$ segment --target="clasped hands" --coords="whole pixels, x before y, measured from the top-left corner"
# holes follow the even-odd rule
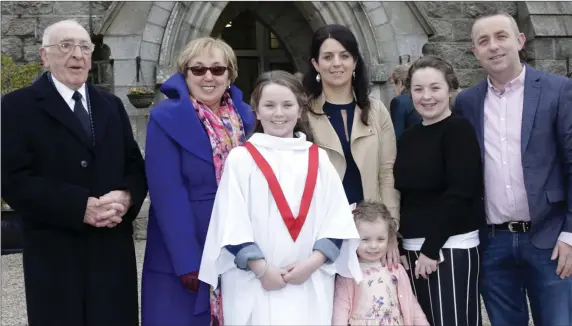
[[[98,198],[94,197],[89,197],[87,203],[84,219],[84,223],[100,228],[101,227],[107,227],[112,228],[121,223],[123,217],[131,205],[131,197],[129,192],[121,190],[114,190]]]
[[[283,289],[288,284],[293,284],[298,285],[302,284],[326,261],[326,257],[319,251],[314,251],[308,258],[296,262],[282,268],[272,265],[267,266],[268,262],[263,259],[248,262],[251,269],[257,276],[262,275],[259,279],[264,289],[268,291]]]

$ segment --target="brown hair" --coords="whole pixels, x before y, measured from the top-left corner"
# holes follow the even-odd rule
[[[443,73],[444,77],[449,88],[449,92],[452,93],[460,87],[458,79],[453,68],[449,63],[442,59],[435,56],[423,56],[414,62],[410,68],[408,74],[405,85],[406,89],[411,90],[411,83],[412,77],[415,72],[420,69],[427,68],[433,68]]]
[[[474,46],[476,40],[474,38],[473,31],[475,24],[479,21],[483,19],[489,18],[497,16],[503,16],[509,19],[511,26],[517,38],[520,33],[519,28],[517,23],[513,16],[505,12],[499,11],[500,12],[489,13],[485,13],[477,17],[474,21],[471,27],[471,39]]]
[[[310,103],[303,86],[300,80],[293,75],[285,71],[279,70],[272,70],[274,71],[263,72],[258,78],[254,89],[251,95],[251,106],[255,113],[258,109],[264,87],[273,84],[284,86],[291,90],[295,96],[299,107],[301,116],[294,128],[294,132],[301,132],[305,134],[308,141],[313,142],[313,137],[309,125],[307,115],[310,108]],[[262,124],[257,119],[254,129],[252,133],[263,132]]]
[[[397,223],[396,219],[392,217],[389,211],[386,206],[382,203],[377,201],[367,201],[367,200],[359,203],[356,207],[353,212],[354,216],[354,220],[356,224],[360,221],[375,222],[379,220],[388,223],[389,237],[397,234]]]
[[[396,66],[392,73],[391,74],[389,80],[390,83],[395,84],[400,81],[402,85],[405,86],[405,82],[407,78],[408,71],[411,65],[407,64],[401,64],[397,66]]]

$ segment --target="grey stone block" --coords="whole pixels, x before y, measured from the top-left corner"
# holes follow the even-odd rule
[[[24,16],[39,15],[45,15],[53,13],[53,7],[55,2],[47,1],[14,1],[6,2],[2,1],[2,15],[6,14],[9,15],[20,15]]]
[[[158,66],[156,70],[156,84],[159,86],[163,84],[167,79],[175,73],[175,69],[173,67],[169,66]]]
[[[158,60],[159,58],[160,45],[158,44],[146,42],[142,42],[141,45],[140,54],[142,59],[147,60]]]
[[[527,7],[528,13],[532,15],[542,15],[551,14],[555,15],[568,14],[572,14],[572,6],[570,1],[564,1],[560,2],[554,1],[544,1],[540,2],[532,1],[526,1],[522,3]]]
[[[426,9],[427,16],[430,18],[450,18],[461,17],[462,13],[462,9],[463,3],[461,2],[432,1],[431,1],[423,3]]]
[[[3,37],[1,41],[1,50],[2,54],[7,55],[11,57],[13,61],[18,61],[22,60],[23,56],[23,42],[21,38],[14,36],[8,37]]]
[[[560,75],[567,75],[567,60],[534,60],[529,62],[530,65],[536,69]]]
[[[38,19],[37,35],[41,38],[45,29],[52,24],[64,20],[69,19],[73,19],[75,20],[86,29],[89,34],[90,30],[89,17],[80,17],[58,16],[40,16]],[[101,24],[103,17],[101,16],[92,16],[92,26],[94,32],[97,26]]]
[[[160,6],[160,7],[169,11],[173,11],[172,10],[174,6],[176,1],[155,1],[154,4]]]
[[[139,51],[141,44],[142,36],[108,36],[104,38],[104,43],[108,45],[111,51],[111,58],[118,60],[128,59],[132,59],[139,55]]]
[[[6,24],[2,23],[2,36],[35,36],[36,20],[35,18],[17,18],[13,16],[9,18]]]
[[[54,15],[81,16],[90,16],[90,11],[89,7],[91,2],[91,15],[99,15],[104,16],[110,4],[110,1],[55,1],[54,4]]]
[[[153,5],[149,14],[148,21],[159,26],[165,27],[169,18],[170,14],[170,11],[156,5]]]
[[[555,44],[554,39],[550,38],[538,38],[527,42],[525,45],[524,50],[527,59],[531,60],[538,59],[555,59]]]
[[[455,71],[459,81],[460,87],[464,89],[471,87],[475,85],[479,82],[487,77],[487,72],[483,69],[455,69]]]
[[[378,42],[382,42],[393,41],[394,39],[394,32],[393,27],[391,24],[387,23],[387,24],[380,25],[374,28],[374,32],[376,36],[376,38]]]
[[[542,15],[544,16],[530,16],[529,19],[533,29],[534,37],[539,37],[544,36],[548,37],[561,36],[572,36],[572,16]]]
[[[376,27],[387,23],[388,21],[388,17],[384,8],[384,6],[379,6],[374,9],[368,10],[366,13],[369,18],[372,27]]]
[[[147,22],[147,18],[153,2],[131,1],[125,1],[121,10],[110,25],[106,34],[115,36],[120,35],[140,35],[144,29]]]
[[[144,60],[141,61],[141,70],[139,83],[136,82],[136,62],[135,58],[130,60],[115,60],[114,65],[114,71],[115,85],[118,86],[136,87],[136,83],[138,87],[153,87],[155,84],[155,62],[152,62]]]
[[[387,64],[373,64],[372,66],[368,68],[370,72],[370,78],[372,83],[380,83],[385,82],[388,80],[389,74],[389,69]]]
[[[41,45],[41,41],[37,41],[36,39],[32,38],[27,38],[24,43],[24,60],[27,62],[41,62],[41,57],[39,52]]]
[[[395,39],[398,49],[399,55],[409,55],[412,57],[417,57],[422,55],[422,50],[423,46],[427,43],[427,35],[414,35],[396,35]]]
[[[464,43],[451,43],[429,42],[423,48],[423,55],[432,55],[437,56],[447,61],[456,69],[479,69],[480,66],[471,50],[471,46],[470,42]]]
[[[428,18],[428,23],[432,25],[435,31],[435,34],[429,38],[430,41],[435,42],[451,41],[453,33],[453,27],[452,29],[453,24],[450,20],[444,19],[432,18]]]
[[[451,41],[471,42],[471,33],[472,27],[474,20],[470,19],[460,19],[452,22],[452,26],[451,30],[452,34]]]
[[[143,35],[143,41],[146,41],[152,43],[161,44],[162,39],[164,30],[165,30],[164,27],[149,23],[147,23],[144,30]]]
[[[463,2],[462,11],[462,16],[468,18],[476,18],[482,15],[495,13],[501,11],[505,12],[513,16],[517,16],[517,3],[513,2],[496,2],[492,1],[490,2]]]
[[[383,5],[381,1],[362,1],[361,3],[365,12],[368,13],[373,10]]]
[[[381,58],[385,61],[388,62],[394,62],[399,60],[399,56],[400,54],[398,50],[398,47],[395,40],[389,40],[391,41],[379,42],[378,45],[379,49]]]

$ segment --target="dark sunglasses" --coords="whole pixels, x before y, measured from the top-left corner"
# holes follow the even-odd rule
[[[193,75],[197,76],[201,76],[205,75],[207,71],[210,71],[212,75],[217,76],[221,76],[226,72],[228,68],[223,66],[204,67],[202,66],[194,66],[192,67],[186,67],[188,68],[186,69],[191,71]]]

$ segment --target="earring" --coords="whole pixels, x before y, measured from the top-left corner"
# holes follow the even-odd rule
[[[353,79],[355,79],[355,71],[352,72]]]
[[[316,80],[319,84],[321,80],[321,77],[319,73],[316,75]]]

